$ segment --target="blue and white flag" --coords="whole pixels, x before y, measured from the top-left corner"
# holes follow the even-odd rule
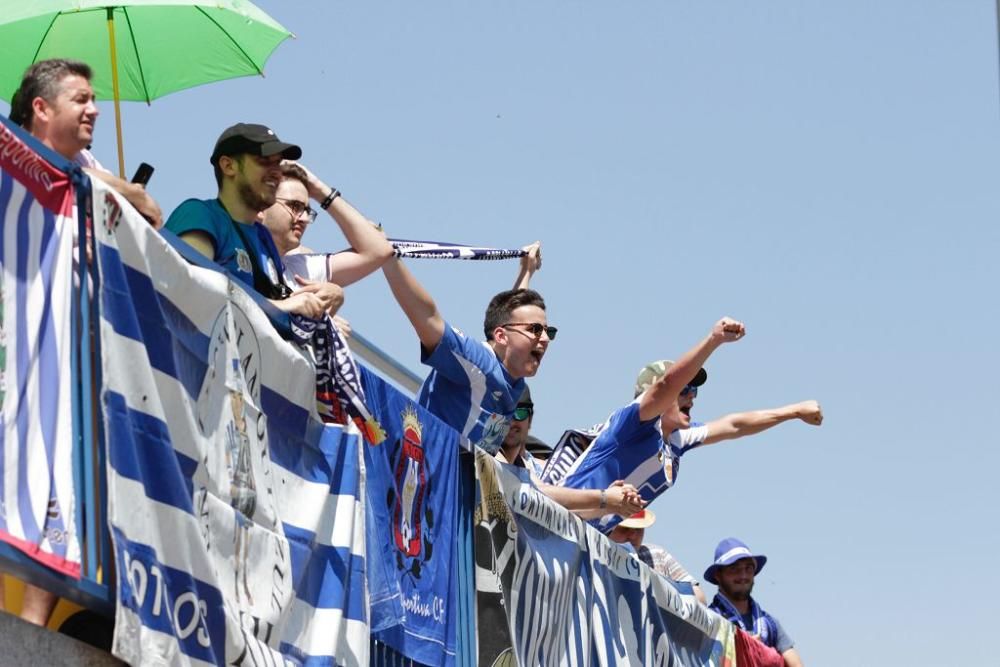
[[[732,625],[642,563],[639,559],[541,493],[524,472],[502,464],[481,450],[475,452],[482,504],[476,509],[476,522],[490,521],[495,566],[502,591],[513,652],[504,664],[537,665],[651,665],[735,667],[735,645]],[[481,624],[478,629],[480,635],[493,631]]]
[[[323,424],[316,413],[315,370],[305,353],[282,339],[247,292],[221,272],[190,266],[136,212],[102,184],[94,182],[94,223],[101,277],[102,404],[108,451],[108,511],[117,559],[118,597],[114,653],[132,664],[323,665],[367,665],[369,645],[365,555],[364,471],[360,438],[353,427]]]
[[[406,657],[428,665],[451,665],[455,663],[458,615],[457,536],[459,434],[376,375],[362,367],[362,380],[368,406],[388,436],[379,446],[365,446],[365,462],[368,473],[369,537],[369,588],[371,592],[372,636]]]
[[[72,457],[73,453],[71,334],[73,236],[77,222],[74,190],[68,175],[53,167],[4,124],[0,124],[0,301],[0,511],[0,538],[53,569],[76,578],[80,576],[80,546],[76,531]]]

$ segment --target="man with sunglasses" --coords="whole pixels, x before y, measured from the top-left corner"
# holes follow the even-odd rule
[[[679,446],[668,438],[675,430],[690,427],[690,417],[680,409],[681,395],[704,382],[707,376],[702,367],[711,354],[723,344],[740,340],[745,334],[744,324],[729,318],[722,318],[713,327],[710,333],[676,362],[656,362],[655,373],[646,368],[640,373],[635,400],[613,413],[603,425],[597,428],[593,441],[571,465],[560,480],[553,477],[558,450],[551,461],[542,480],[573,488],[604,488],[614,480],[622,480],[635,486],[645,501],[651,502],[674,483],[681,456],[691,447]],[[598,519],[598,528],[609,533],[621,519],[615,515],[606,515]]]
[[[397,257],[383,264],[383,272],[394,296],[416,332],[421,344],[421,361],[432,368],[420,391],[417,401],[470,440],[492,454],[496,454],[507,435],[510,420],[525,386],[524,378],[534,376],[557,329],[547,323],[544,301],[539,293],[529,289],[508,290],[495,295],[488,305],[484,322],[485,343],[473,341],[462,332],[445,321],[432,298]]]
[[[626,518],[642,510],[645,504],[635,487],[617,479],[604,489],[579,489],[550,485],[540,481],[543,465],[528,452],[526,447],[534,411],[529,388],[526,386],[513,414],[508,433],[496,457],[499,461],[527,470],[533,481],[544,494],[567,509],[575,511],[596,511],[602,513],[614,513]]]
[[[283,281],[280,256],[269,231],[256,221],[258,214],[274,204],[281,179],[280,167],[283,159],[298,159],[303,151],[296,145],[282,142],[272,130],[262,125],[240,123],[226,129],[218,139],[210,159],[219,189],[218,198],[211,200],[188,199],[175,209],[167,220],[166,227],[204,256],[226,268],[230,273],[269,299],[273,305],[283,311],[316,318],[337,307],[342,296],[332,285],[317,283],[305,286],[293,295]]]

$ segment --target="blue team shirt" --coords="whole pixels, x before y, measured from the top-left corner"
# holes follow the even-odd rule
[[[422,362],[433,368],[419,391],[418,402],[475,444],[492,454],[498,451],[509,429],[509,423],[525,385],[525,380],[512,378],[490,347],[485,343],[471,340],[459,330],[446,323],[441,341],[430,354],[422,350]]]
[[[190,231],[204,232],[211,238],[215,253],[212,259],[252,287],[254,283],[252,266],[248,252],[253,252],[258,259],[258,263],[275,285],[280,282],[280,256],[268,229],[259,223],[243,224],[242,233],[252,247],[248,248],[233,226],[241,223],[234,221],[218,199],[210,200],[188,199],[176,208],[168,218],[165,227],[179,236]]]
[[[708,428],[700,424],[692,424],[691,428],[672,432],[665,443],[659,428],[659,416],[647,421],[639,420],[639,399],[614,412],[605,423],[592,443],[580,456],[567,474],[563,485],[570,488],[593,489],[605,489],[613,482],[620,479],[635,486],[645,501],[651,502],[675,483],[681,458],[687,451],[704,443]],[[605,515],[597,524],[603,530],[608,531],[622,519],[616,515]]]

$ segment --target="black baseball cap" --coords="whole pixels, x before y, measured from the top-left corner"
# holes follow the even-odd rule
[[[224,130],[217,141],[210,160],[214,166],[220,156],[227,155],[231,156],[245,154],[267,157],[280,154],[286,159],[297,160],[302,156],[302,149],[296,145],[282,142],[270,128],[259,124],[239,123]]]

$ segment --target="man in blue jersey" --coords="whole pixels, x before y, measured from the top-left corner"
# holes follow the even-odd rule
[[[691,423],[691,408],[699,389],[707,379],[707,373],[700,367],[676,398],[681,420],[680,424],[669,429],[666,420],[661,421],[658,437],[640,438],[640,446],[620,448],[622,424],[620,418],[628,407],[613,414],[587,450],[583,452],[567,471],[564,483],[569,486],[599,488],[605,476],[623,479],[639,488],[644,499],[650,502],[673,485],[678,474],[681,457],[695,447],[755,434],[789,420],[798,419],[808,424],[820,426],[823,417],[820,405],[815,401],[806,401],[772,409],[730,414],[705,424]],[[637,401],[666,376],[674,365],[671,361],[656,361],[644,367],[637,378],[635,393]],[[605,517],[600,524],[601,529],[608,530],[618,521],[613,517]]]
[[[484,324],[485,342],[474,341],[444,320],[431,297],[399,259],[393,258],[383,265],[383,272],[394,296],[414,328],[421,343],[421,361],[432,368],[419,393],[418,402],[486,451],[496,455],[507,434],[510,419],[525,386],[524,378],[534,376],[557,329],[547,323],[544,299],[531,289],[507,290],[494,296],[487,308]]]
[[[680,456],[664,442],[664,435],[690,426],[690,416],[680,409],[680,395],[705,376],[702,365],[716,349],[725,343],[740,340],[745,334],[744,324],[729,318],[722,318],[713,327],[710,333],[676,362],[664,368],[661,376],[653,382],[632,402],[612,414],[589,447],[577,458],[561,481],[562,485],[573,488],[605,488],[616,479],[636,486],[645,501],[650,502],[672,484]],[[614,515],[604,515],[598,524],[603,531],[610,531],[621,519]]]
[[[539,480],[544,466],[525,449],[534,412],[529,388],[526,386],[516,406],[507,435],[495,457],[502,462],[516,467],[526,469],[532,480],[542,493],[566,508],[575,511],[602,511],[601,513],[615,513],[623,517],[628,517],[642,510],[645,504],[634,487],[618,479],[603,489],[579,489],[550,485]]]
[[[219,189],[218,198],[210,200],[188,199],[175,209],[167,220],[166,227],[204,256],[220,265],[264,296],[280,310],[315,318],[336,310],[343,301],[342,290],[329,283],[312,283],[293,293],[283,284],[280,255],[268,229],[257,221],[258,214],[275,204],[278,187],[282,181],[281,164],[284,159],[297,160],[303,152],[297,145],[282,142],[272,130],[262,125],[240,123],[226,129],[219,137],[210,159]]]

